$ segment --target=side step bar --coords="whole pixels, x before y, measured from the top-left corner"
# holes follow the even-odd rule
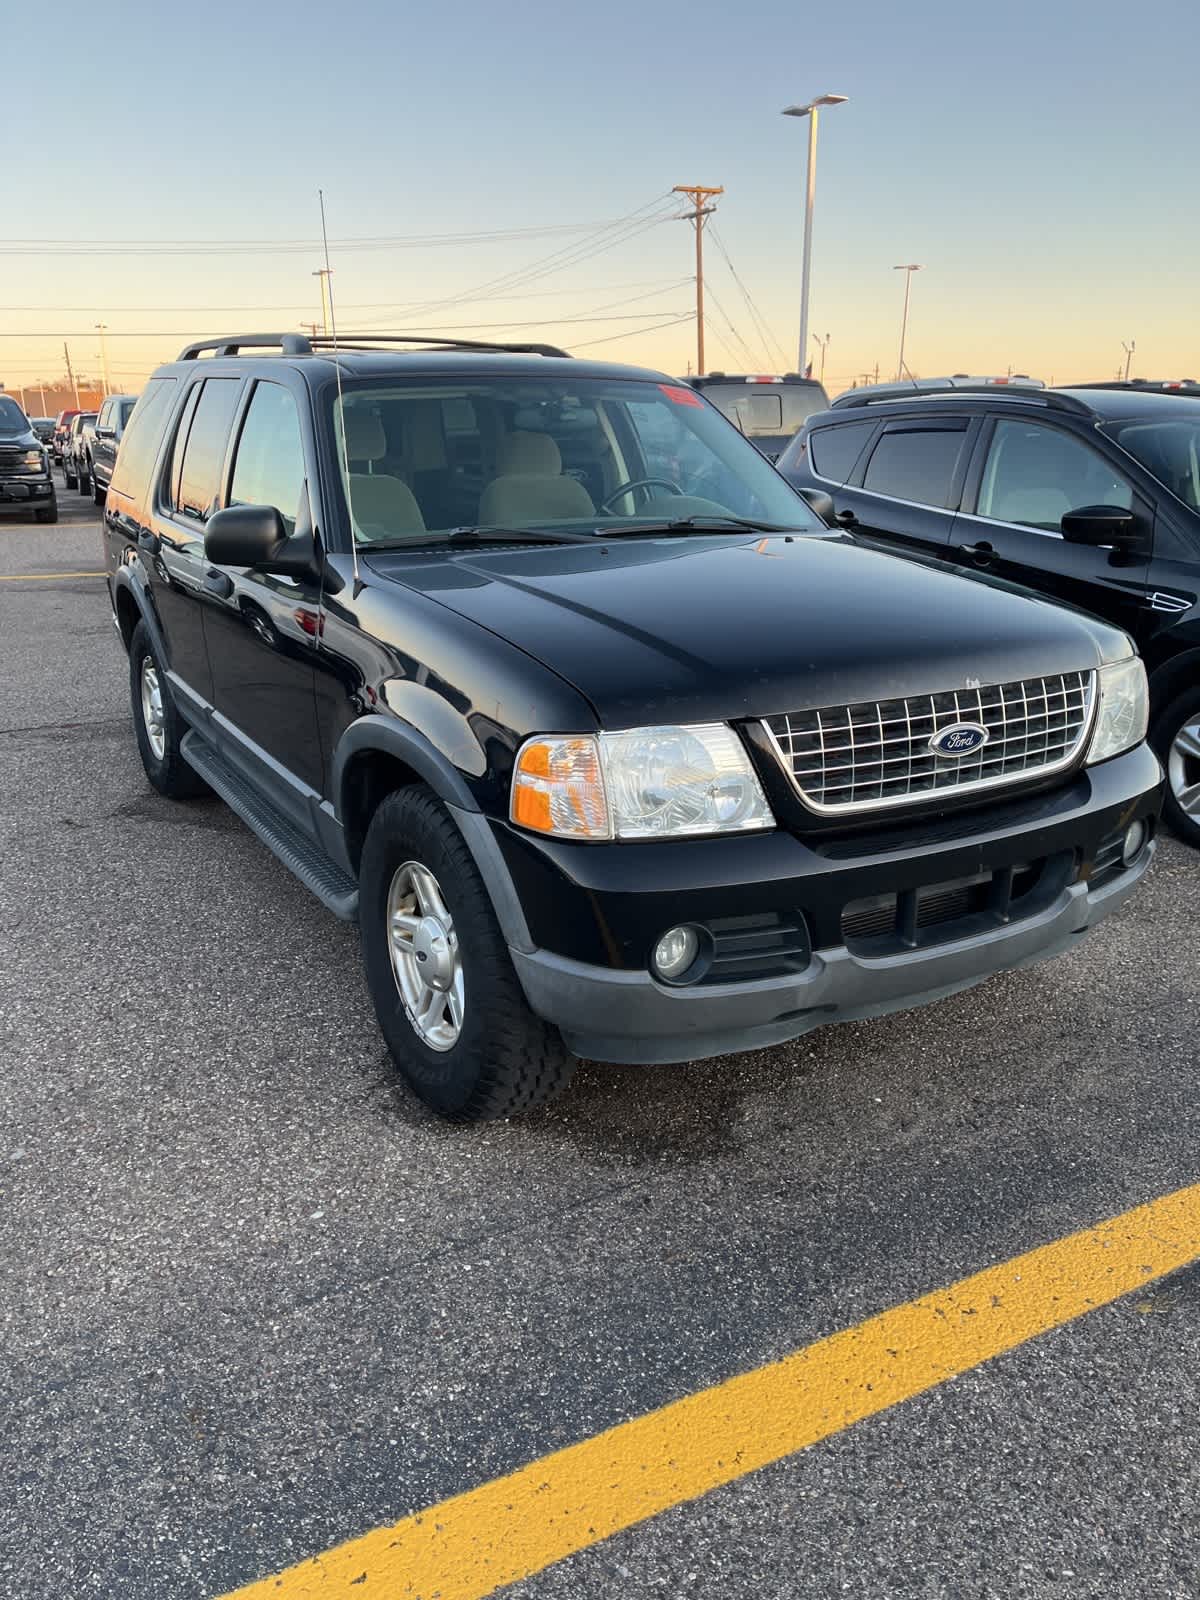
[[[316,897],[341,920],[356,921],[358,913],[358,885],[321,848],[288,820],[280,816],[240,773],[191,729],[182,738],[180,750],[187,762]]]

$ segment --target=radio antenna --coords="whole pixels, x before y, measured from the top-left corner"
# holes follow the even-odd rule
[[[342,457],[347,503],[350,514],[351,550],[354,582],[356,591],[359,585],[359,572],[352,500],[352,492],[340,363],[339,359],[335,304],[329,253],[323,189],[319,188],[318,192],[321,220],[325,267],[324,281],[327,289],[338,402],[338,409],[342,449]]]

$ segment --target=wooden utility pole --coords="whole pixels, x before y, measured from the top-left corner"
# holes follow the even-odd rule
[[[80,409],[80,403],[78,385],[73,372],[70,359],[68,345],[64,340],[64,355],[68,377],[70,383],[74,394],[76,408]]]
[[[318,276],[321,282],[322,322],[322,331],[324,335],[329,336],[329,312],[328,281],[331,269],[323,268],[314,271],[311,275]]]
[[[723,187],[675,185],[673,191],[687,196],[692,201],[693,209],[683,214],[680,220],[690,220],[694,223],[696,264],[695,271],[696,295],[697,372],[701,376],[705,373],[704,328],[703,267],[702,237],[705,219],[715,212],[716,206],[705,203],[724,193]]]

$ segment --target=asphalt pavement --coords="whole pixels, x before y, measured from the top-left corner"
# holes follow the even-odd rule
[[[1198,1095],[1200,859],[1168,837],[1139,895],[1069,956],[918,1011],[828,1030],[771,1051],[680,1067],[583,1067],[563,1101],[519,1122],[463,1129],[436,1122],[397,1083],[369,1009],[353,929],[334,921],[218,801],[172,805],[145,784],[128,723],[128,673],[100,579],[100,514],[62,489],[63,522],[36,528],[0,518],[0,1583],[7,1600],[205,1600],[933,1289],[1200,1179]],[[808,1449],[571,1557],[506,1591],[519,1599],[1015,1597],[1196,1600],[1200,1581],[1200,1268],[1188,1268]]]

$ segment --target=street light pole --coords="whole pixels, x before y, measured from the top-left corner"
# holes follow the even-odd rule
[[[111,393],[111,387],[106,338],[107,324],[102,322],[95,325],[100,334],[100,349],[103,381],[105,398]]]
[[[800,324],[798,341],[799,371],[803,375],[807,369],[807,355],[813,218],[815,199],[816,166],[819,108],[823,105],[833,105],[844,103],[848,96],[826,93],[810,102],[785,108],[782,115],[809,119],[809,129],[804,240],[803,247]]]
[[[1126,357],[1124,371],[1124,381],[1128,383],[1132,357],[1136,347],[1136,341],[1132,340],[1127,344],[1122,340],[1122,346],[1125,352]]]
[[[922,269],[920,264],[909,263],[895,266],[892,270],[900,270],[906,273],[897,376],[897,381],[904,377],[905,365],[904,356],[912,274],[916,271]]]
[[[821,356],[819,372],[819,380],[823,385],[827,349],[831,336],[828,332],[823,337],[815,334],[812,335],[812,339],[817,342],[821,351]]]

